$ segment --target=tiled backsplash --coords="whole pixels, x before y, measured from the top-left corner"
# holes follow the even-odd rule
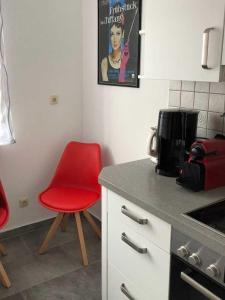
[[[207,137],[211,138],[218,134],[225,134],[225,123],[224,118],[220,116],[225,112],[225,82],[221,83],[194,82],[184,81],[170,81],[169,98],[169,107],[194,109],[200,111],[199,116],[198,126],[198,130],[197,135],[200,137]]]

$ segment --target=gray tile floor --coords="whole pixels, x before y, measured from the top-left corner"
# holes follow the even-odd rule
[[[59,229],[55,237],[50,244],[48,253],[38,256],[37,251],[49,227],[49,222],[42,223],[36,228],[32,228],[28,231],[20,230],[6,238],[6,235],[0,235],[0,240],[6,247],[8,255],[0,258],[4,265],[10,278],[12,286],[9,290],[0,285],[0,300],[85,300],[101,300],[101,243],[90,227],[84,219],[82,220],[89,260],[89,267],[83,267],[81,263],[80,250],[75,226],[72,216],[69,221],[67,232],[63,232]]]

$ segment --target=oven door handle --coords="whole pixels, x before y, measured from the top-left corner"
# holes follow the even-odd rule
[[[181,272],[181,279],[191,286],[193,288],[206,297],[210,300],[222,300],[224,299],[220,298],[213,293],[209,290],[196,281],[184,272]]]

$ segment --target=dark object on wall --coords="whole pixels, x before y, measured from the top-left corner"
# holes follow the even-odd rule
[[[140,38],[139,33],[141,21],[141,0],[98,0],[98,84],[120,86],[135,87],[139,87],[139,81],[138,77],[140,69]]]
[[[159,115],[157,137],[158,159],[158,163],[156,167],[156,171],[161,175],[175,177],[179,175],[179,171],[184,162],[188,159],[188,153],[196,137],[197,126],[198,118],[198,111],[187,110],[171,109],[166,109],[164,110],[160,110]]]

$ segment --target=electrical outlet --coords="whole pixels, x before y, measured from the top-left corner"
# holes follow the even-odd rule
[[[50,104],[53,105],[58,104],[58,96],[56,95],[51,95],[49,98]]]
[[[29,204],[29,199],[27,198],[23,198],[19,199],[19,207],[22,208],[27,207]]]

